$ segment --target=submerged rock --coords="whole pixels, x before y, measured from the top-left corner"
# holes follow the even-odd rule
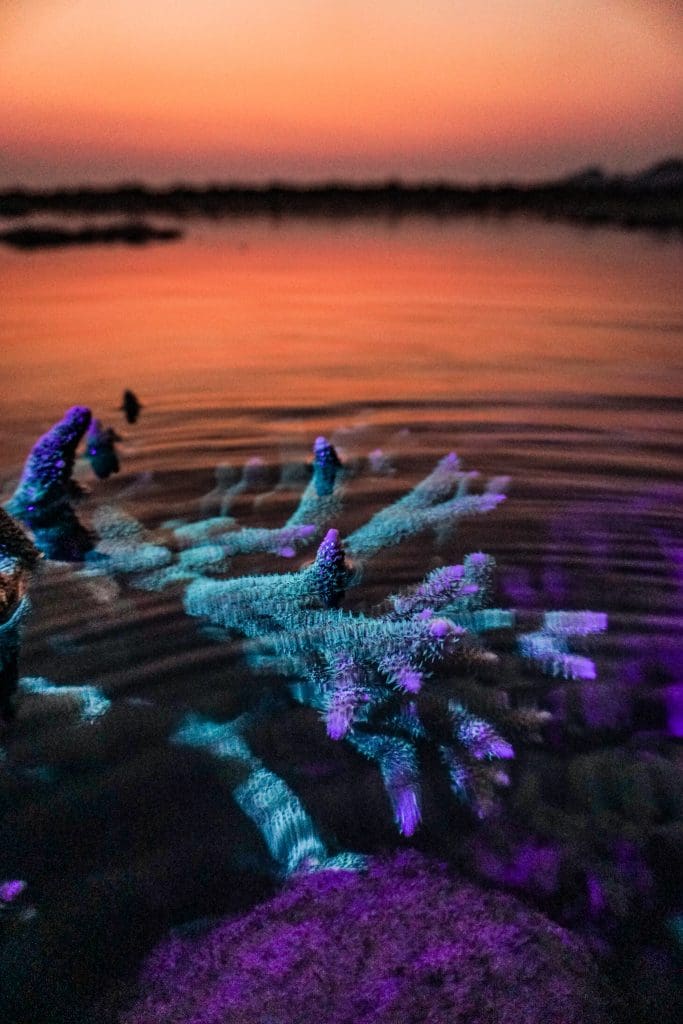
[[[220,922],[202,934],[168,937],[146,962],[139,1002],[121,1018],[123,1024],[164,1024],[192,1020],[194,1024],[217,1024],[224,1021],[278,1024],[426,1024],[606,1024],[611,1018],[607,991],[590,954],[579,939],[509,895],[487,891],[453,875],[445,867],[411,851],[373,864],[368,873],[326,872],[293,878],[280,895],[242,916]]]

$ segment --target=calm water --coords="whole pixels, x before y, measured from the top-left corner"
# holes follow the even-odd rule
[[[92,488],[79,513],[87,523],[101,504],[115,504],[153,530],[170,518],[198,519],[217,466],[260,457],[267,465],[264,482],[231,510],[243,526],[279,525],[297,504],[296,486],[277,487],[281,465],[308,462],[312,440],[322,432],[351,463],[381,448],[390,472],[363,470],[351,484],[340,525],[344,534],[420,480],[443,454],[456,449],[466,468],[513,477],[508,501],[494,513],[471,519],[441,548],[430,535],[378,560],[350,603],[361,608],[471,550],[485,550],[499,562],[501,603],[524,610],[589,608],[609,613],[610,631],[593,642],[603,708],[572,723],[574,748],[555,738],[552,771],[570,773],[578,750],[657,760],[681,771],[674,735],[683,733],[679,675],[682,571],[681,496],[683,303],[680,243],[638,234],[511,221],[428,222],[409,219],[395,223],[232,222],[218,225],[189,224],[187,239],[171,245],[23,254],[0,250],[0,366],[3,378],[0,465],[2,497],[10,497],[30,444],[73,404],[85,404],[122,435],[120,476],[99,483],[81,463],[76,476]],[[108,724],[85,730],[67,716],[28,708],[10,739],[3,785],[2,877],[27,877],[39,913],[16,963],[18,1001],[40,968],[43,990],[67,1005],[73,988],[90,1001],[110,941],[135,961],[164,927],[231,907],[235,870],[246,872],[245,891],[268,873],[259,842],[228,807],[230,783],[207,757],[170,750],[166,737],[188,708],[222,721],[252,701],[255,683],[243,665],[239,643],[224,643],[183,614],[179,589],[152,594],[58,563],[44,568],[32,591],[34,608],[23,646],[21,673],[63,683],[95,683],[113,701]],[[280,730],[261,738],[263,758],[305,792],[306,802],[347,847],[372,849],[389,841],[391,830],[376,829],[374,803],[354,802],[340,767],[325,767],[325,738],[316,744],[316,765],[290,765],[300,721],[283,710]],[[644,848],[683,817],[669,797],[663,811],[649,781],[627,831]],[[127,425],[117,407],[125,387],[134,389],[145,406],[137,424]],[[85,941],[97,951],[89,957],[56,969],[51,953]],[[274,571],[291,567],[271,555],[236,563],[235,572]],[[561,899],[533,893],[544,910],[567,919]],[[536,755],[521,756],[517,781],[533,776]],[[331,772],[339,812],[329,802]],[[661,915],[677,912],[674,896]]]

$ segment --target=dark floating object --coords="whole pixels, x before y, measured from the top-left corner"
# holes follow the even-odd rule
[[[92,227],[77,229],[67,229],[49,226],[41,227],[23,227],[0,232],[0,241],[15,248],[26,250],[63,247],[77,245],[89,245],[123,243],[131,245],[140,245],[152,241],[167,241],[179,239],[182,233],[178,229],[164,228],[156,228],[148,224],[136,222],[127,224],[102,227]]]
[[[74,406],[44,435],[34,445],[25,464],[17,490],[7,505],[7,511],[33,530],[36,546],[50,558],[77,562],[93,546],[90,536],[78,520],[71,503],[81,495],[81,488],[72,478],[76,450],[91,421],[91,411],[86,407]]]
[[[134,392],[130,390],[126,389],[123,394],[122,404],[120,408],[125,414],[127,422],[131,424],[135,423],[139,416],[142,406]]]
[[[113,473],[117,473],[120,467],[115,445],[122,438],[111,428],[104,428],[100,420],[93,419],[86,436],[86,456],[89,461],[96,476],[100,479],[106,479]]]

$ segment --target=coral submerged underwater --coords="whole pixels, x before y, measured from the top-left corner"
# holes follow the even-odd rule
[[[0,771],[3,810],[0,867],[1,1017],[17,1024],[154,1024],[396,1024],[672,1021],[678,1018],[683,917],[680,895],[683,771],[675,743],[663,735],[642,750],[630,738],[599,674],[599,651],[609,636],[607,616],[599,610],[550,607],[543,611],[510,608],[494,556],[460,549],[461,525],[474,537],[507,498],[508,477],[483,478],[448,452],[400,495],[390,486],[392,466],[381,450],[349,459],[325,436],[314,440],[312,458],[282,464],[278,480],[259,458],[237,471],[218,466],[214,491],[196,498],[199,514],[144,523],[131,512],[130,488],[114,488],[120,435],[76,405],[35,444],[0,517]],[[129,687],[111,687],[97,654],[81,651],[74,636],[51,636],[46,645],[89,667],[89,675],[22,674],[22,636],[30,628],[49,637],[51,607],[89,601],[103,631],[116,631],[117,614],[136,615],[153,636],[169,621],[178,623],[168,651],[182,650],[197,683],[194,699],[160,679],[137,679],[132,644]],[[369,479],[379,496],[362,520],[355,499]],[[252,506],[261,512],[261,525],[243,526],[232,513]],[[199,635],[217,666],[193,659],[192,640]],[[90,494],[74,478],[88,463],[96,478]],[[126,419],[134,424],[142,406],[126,391]]]

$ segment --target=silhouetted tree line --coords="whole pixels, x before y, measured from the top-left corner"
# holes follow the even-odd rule
[[[306,186],[292,184],[183,186],[152,188],[137,183],[105,188],[84,187],[43,191],[12,189],[0,192],[0,215],[15,218],[45,212],[57,214],[196,217],[267,216],[272,217],[303,216],[340,218],[374,216],[390,217],[414,214],[443,217],[477,214],[503,215],[525,213],[552,219],[568,219],[586,223],[615,223],[625,227],[683,228],[683,160],[669,159],[633,176],[605,176],[599,168],[590,168],[569,177],[545,183],[465,186],[447,182],[408,184],[397,180],[380,183],[329,183]]]

